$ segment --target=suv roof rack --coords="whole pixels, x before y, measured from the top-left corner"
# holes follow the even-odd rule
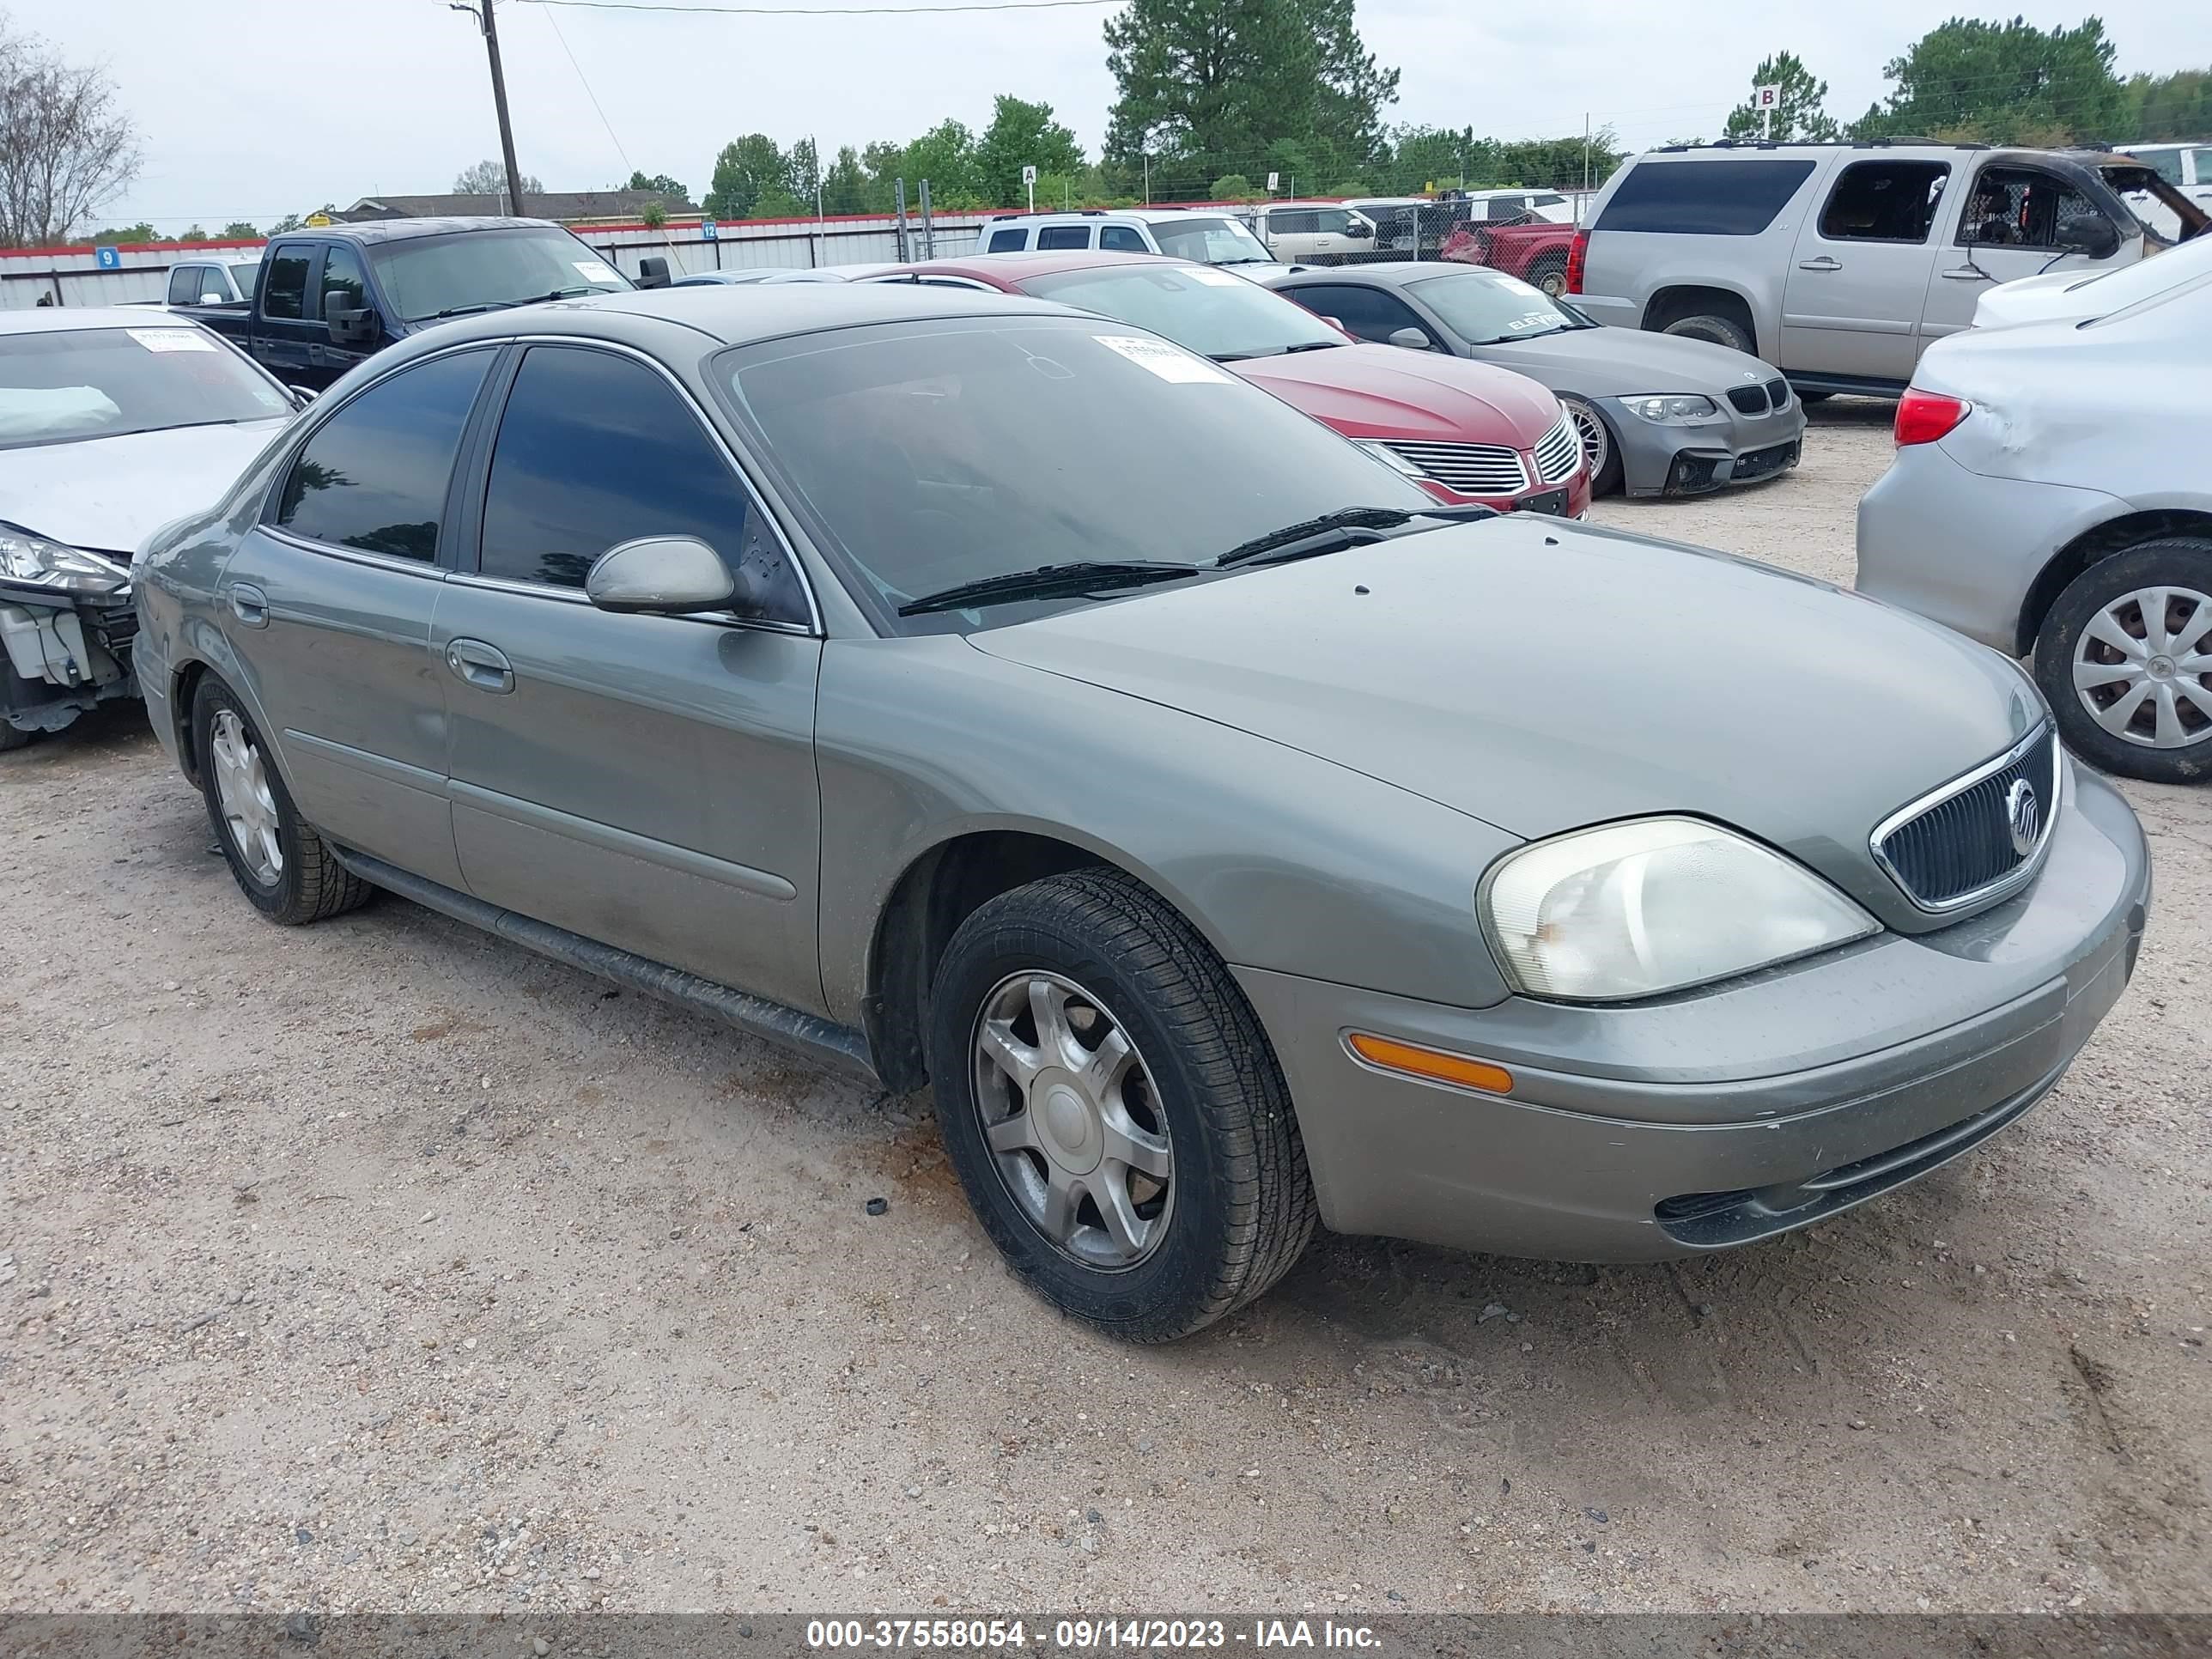
[[[1986,150],[1993,147],[1983,143],[1944,141],[1915,135],[1895,135],[1890,137],[1820,141],[1805,140],[1723,139],[1701,143],[1676,143],[1654,147],[1654,153],[1685,153],[1691,150],[1709,149],[1764,150],[1811,148],[1877,149],[1893,147],[1933,148],[1971,151]]]

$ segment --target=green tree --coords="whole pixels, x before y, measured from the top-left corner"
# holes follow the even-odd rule
[[[1783,52],[1762,59],[1752,75],[1753,88],[1775,84],[1780,88],[1779,102],[1772,112],[1771,136],[1775,141],[1832,142],[1841,135],[1838,123],[1825,112],[1828,83],[1814,76],[1795,53]],[[1766,123],[1753,100],[1747,100],[1728,116],[1724,136],[1735,139],[1759,137]]]
[[[826,216],[858,215],[870,211],[870,179],[858,153],[849,145],[842,147],[823,178],[822,208]]]
[[[724,147],[717,157],[708,196],[702,204],[708,216],[720,220],[740,220],[753,216],[763,196],[772,191],[787,198],[788,161],[781,149],[765,134],[752,132]]]
[[[1210,200],[1219,202],[1241,202],[1257,198],[1260,193],[1255,191],[1250,179],[1240,173],[1231,173],[1215,179],[1208,188],[1207,196]]]
[[[2125,83],[2121,135],[2124,143],[2148,143],[2212,137],[2212,70],[2185,70],[2166,76],[2135,75]]]
[[[815,213],[817,189],[823,181],[816,143],[811,137],[796,141],[787,156],[785,188],[790,198],[798,204],[799,213],[809,215]]]
[[[1380,67],[1356,32],[1352,0],[1133,0],[1105,25],[1109,66],[1117,82],[1105,154],[1126,171],[1150,155],[1156,185],[1165,180],[1168,193],[1194,193],[1223,172],[1279,171],[1280,146],[1297,148],[1301,178],[1352,177],[1376,161],[1382,147],[1380,110],[1395,99],[1399,72]]]
[[[240,221],[228,222],[224,227],[221,235],[226,240],[253,240],[260,238],[262,234],[252,223]]]
[[[2018,16],[2006,23],[1953,17],[1923,37],[1883,69],[1896,88],[1855,125],[1854,137],[1935,136],[1954,140],[1994,143],[2095,141],[2121,137],[2126,99],[2112,67],[2116,52],[2100,19],[2091,16],[2075,27],[2040,30]]]
[[[964,124],[948,118],[905,146],[899,167],[907,182],[910,208],[917,199],[920,181],[930,182],[933,210],[943,210],[957,207],[985,205],[979,178],[976,139]]]
[[[86,240],[95,245],[126,245],[150,243],[159,240],[150,223],[142,222],[132,226],[107,228],[91,232]]]
[[[641,170],[635,170],[625,185],[628,190],[656,193],[672,202],[684,202],[689,199],[688,190],[678,181],[667,174],[647,175]]]
[[[452,187],[454,193],[505,197],[507,191],[507,179],[503,163],[496,159],[486,159],[465,168],[456,176]],[[536,176],[525,173],[520,177],[520,186],[526,195],[544,193],[544,185]]]
[[[975,159],[975,185],[989,205],[1020,206],[1026,199],[1021,177],[1024,166],[1036,166],[1040,177],[1039,200],[1046,199],[1041,181],[1048,175],[1073,179],[1085,167],[1084,152],[1071,130],[1054,119],[1053,106],[1001,94],[995,99],[994,118],[977,143]]]
[[[211,240],[208,232],[201,225],[194,224],[179,234],[175,240],[181,242],[194,242]]]

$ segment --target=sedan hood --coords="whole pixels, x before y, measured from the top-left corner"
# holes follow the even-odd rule
[[[1973,326],[1985,328],[2058,319],[2076,320],[2094,313],[2069,294],[2099,273],[2068,268],[2010,281],[1982,293],[1973,315]]]
[[[1792,852],[1896,927],[1916,932],[1929,926],[1873,864],[1868,838],[1883,817],[2008,747],[2044,717],[2040,698],[2013,664],[1931,623],[1846,592],[1729,556],[1614,532],[1512,515],[1431,532],[1231,578],[1169,588],[969,636],[973,646],[1006,659],[1172,708],[1325,758],[1531,839],[1636,814],[1685,812],[1721,820]]]
[[[1671,392],[1699,392],[1717,399],[1729,390],[1782,378],[1780,372],[1750,355],[1708,342],[1653,332],[1597,327],[1474,347],[1478,360],[1528,375],[1554,389],[1600,397]]]
[[[246,423],[190,427],[0,450],[0,518],[54,541],[119,556],[126,562],[143,538],[165,523],[216,501],[285,423],[281,418]]]
[[[1561,416],[1556,401],[1546,389],[1523,376],[1480,362],[1386,345],[1362,343],[1285,356],[1237,361],[1227,367],[1314,417],[1352,438],[1505,444],[1530,450]]]

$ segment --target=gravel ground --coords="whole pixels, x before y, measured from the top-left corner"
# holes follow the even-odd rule
[[[2212,792],[2127,787],[2154,841],[2160,892],[2136,981],[2051,1102],[1992,1144],[1902,1193],[1780,1243],[1680,1266],[1570,1267],[1327,1237],[1258,1307],[1176,1348],[1131,1352],[1062,1322],[1009,1280],[966,1210],[919,1102],[891,1100],[392,900],[305,931],[268,927],[237,896],[192,794],[128,710],[0,760],[6,955],[0,969],[0,1608],[738,1609],[2132,1609],[2209,1607],[2207,1297]],[[1852,505],[1887,462],[1886,408],[1824,408],[1800,472],[1746,495],[1672,505],[1607,505],[1599,519],[1849,580]]]

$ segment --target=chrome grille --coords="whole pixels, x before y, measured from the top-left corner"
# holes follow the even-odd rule
[[[1730,389],[1726,395],[1730,404],[1740,412],[1749,415],[1765,413],[1768,408],[1768,394],[1765,389],[1756,385]]]
[[[1565,483],[1583,464],[1583,459],[1580,439],[1571,418],[1563,415],[1561,420],[1541,438],[1532,454],[1541,482],[1547,484]]]
[[[2026,878],[2044,849],[2057,813],[2061,754],[2053,730],[2048,723],[2005,754],[1893,814],[1875,830],[1871,843],[1875,858],[1917,906],[1936,911],[1959,908]]]
[[[1528,487],[1529,481],[1519,453],[1508,447],[1442,442],[1392,441],[1387,447],[1433,478],[1460,494],[1483,496],[1510,496]]]

